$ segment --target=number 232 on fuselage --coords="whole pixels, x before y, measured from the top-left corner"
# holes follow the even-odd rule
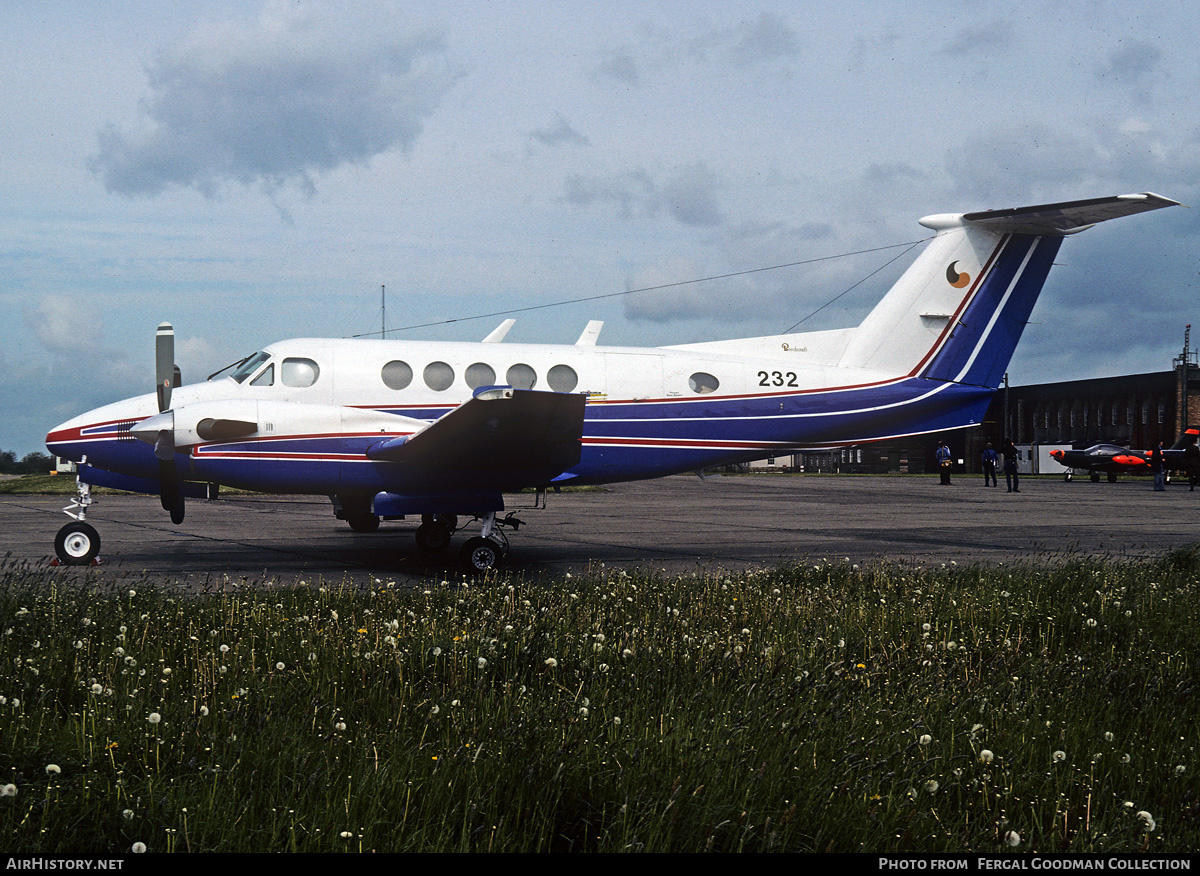
[[[509,321],[481,343],[299,338],[271,345],[200,384],[179,385],[170,325],[161,325],[156,343],[156,392],[97,408],[50,430],[46,444],[55,455],[78,462],[79,496],[66,510],[72,520],[57,534],[56,553],[65,564],[88,563],[99,550],[99,534],[85,519],[92,484],[157,494],[174,521],[183,521],[185,497],[211,495],[215,484],[266,492],[330,495],[336,513],[358,530],[373,530],[381,517],[421,516],[416,541],[424,550],[445,550],[461,518],[479,519],[481,531],[461,548],[468,567],[479,572],[498,564],[508,548],[504,530],[519,523],[512,514],[502,517],[504,492],[557,485],[587,485],[653,478],[808,449],[841,447],[978,424],[1004,373],[1064,237],[1106,220],[1174,205],[1169,198],[1143,193],[994,211],[927,216],[920,223],[936,232],[925,249],[858,327],[654,348],[599,347],[594,322],[575,345],[503,344]]]

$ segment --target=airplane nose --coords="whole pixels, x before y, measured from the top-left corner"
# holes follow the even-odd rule
[[[45,439],[45,445],[52,455],[62,457],[77,462],[81,461],[82,455],[77,451],[72,449],[69,444],[81,441],[81,418],[77,417],[60,424],[49,431]]]
[[[1050,456],[1056,460],[1060,459],[1063,455],[1063,450],[1059,449],[1055,449],[1050,451]]]

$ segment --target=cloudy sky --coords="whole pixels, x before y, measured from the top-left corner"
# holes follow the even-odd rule
[[[920,216],[1150,190],[1200,207],[1200,4],[1169,2],[761,2],[311,2],[307,0],[86,3],[6,0],[0,14],[0,450],[37,451],[48,428],[89,407],[152,389],[154,327],[164,319],[176,324],[180,365],[188,383],[276,339],[316,335],[346,336],[379,330],[382,284],[395,337],[480,339],[503,319],[466,317],[593,296],[609,298],[519,313],[509,340],[573,343],[588,319],[605,319],[603,344],[677,343],[782,332],[862,280],[867,280],[805,322],[804,329],[856,325],[912,257],[887,264],[903,247],[652,292],[621,295],[624,290],[770,267],[921,240]],[[1098,227],[1066,243],[1009,372],[1015,384],[1169,369],[1188,322],[1200,320],[1200,211],[1175,208]]]

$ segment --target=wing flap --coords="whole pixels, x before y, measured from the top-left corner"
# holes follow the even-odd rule
[[[390,439],[374,444],[367,452],[368,457],[402,466],[405,489],[425,485],[443,488],[514,489],[546,483],[580,462],[584,407],[587,397],[582,395],[504,388],[487,389],[406,440]]]

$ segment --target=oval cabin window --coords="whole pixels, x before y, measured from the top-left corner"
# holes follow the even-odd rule
[[[552,367],[547,374],[548,383],[551,389],[557,392],[570,392],[574,390],[578,382],[577,373],[569,366],[560,364]]]
[[[719,386],[719,382],[716,377],[705,372],[695,372],[689,378],[689,385],[692,391],[698,394],[706,394],[714,392]]]
[[[320,373],[319,367],[315,361],[305,358],[285,358],[282,363],[281,370],[281,379],[283,384],[288,387],[303,388],[311,386],[317,381]]]
[[[409,386],[413,377],[413,370],[405,361],[395,360],[384,365],[381,374],[382,380],[387,387],[394,390],[403,390]]]
[[[445,362],[437,361],[426,366],[423,373],[424,381],[429,388],[435,391],[444,391],[452,385],[455,376],[453,368]]]
[[[526,390],[533,389],[536,384],[536,373],[532,367],[526,364],[520,363],[512,365],[507,371],[506,376],[507,383],[515,389],[521,389]]]
[[[481,386],[488,386],[495,385],[496,381],[496,375],[494,369],[490,366],[484,363],[475,363],[467,367],[464,375],[467,384],[471,389],[475,389]]]

